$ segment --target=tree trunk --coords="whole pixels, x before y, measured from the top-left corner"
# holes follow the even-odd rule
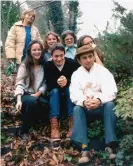
[[[5,58],[5,43],[8,31],[8,29],[7,25],[5,21],[3,10],[1,7],[1,18],[3,19],[0,19],[4,21],[2,21],[1,30],[1,38],[3,46],[3,55]]]

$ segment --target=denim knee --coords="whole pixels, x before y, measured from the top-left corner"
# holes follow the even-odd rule
[[[114,102],[110,102],[112,101],[105,103],[104,106],[105,107],[108,109],[112,109],[111,108],[113,109],[115,107]]]
[[[83,108],[80,106],[75,106],[73,110],[73,116],[79,114],[81,115],[83,112]]]
[[[22,101],[23,105],[26,105],[31,106],[36,105],[37,101],[37,98],[33,96],[22,96]]]
[[[55,88],[50,91],[50,95],[59,95],[59,89],[57,88]]]
[[[104,104],[108,107],[114,107],[114,105],[115,107],[114,102],[110,101]]]
[[[104,104],[104,110],[107,112],[105,113],[110,113],[114,114],[114,110],[115,106],[113,102],[108,102]]]

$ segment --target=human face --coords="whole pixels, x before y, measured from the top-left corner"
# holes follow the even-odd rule
[[[93,53],[86,53],[82,55],[81,55],[79,60],[78,58],[78,61],[85,69],[89,71],[93,65],[94,63],[94,57]]]
[[[90,45],[91,47],[93,43],[94,44],[93,40],[89,37],[85,37],[83,41],[84,46],[85,45]]]
[[[50,49],[54,44],[57,44],[57,40],[56,36],[55,36],[51,34],[49,36],[48,34],[47,43],[47,44]]]
[[[42,51],[40,45],[37,43],[36,43],[32,45],[31,48],[31,55],[33,59],[33,61],[37,61],[40,60],[42,53]]]
[[[55,50],[52,55],[52,58],[55,64],[60,67],[61,66],[64,64],[65,60],[65,56],[64,51],[60,50]]]
[[[35,14],[32,12],[28,12],[30,13],[25,14],[24,19],[24,21],[28,23],[28,24],[32,24],[35,19]]]
[[[73,36],[69,34],[69,35],[66,36],[64,40],[66,46],[71,47],[74,45],[74,37]]]

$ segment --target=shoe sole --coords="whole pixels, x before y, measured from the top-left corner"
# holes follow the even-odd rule
[[[50,140],[52,141],[50,142],[61,141],[61,139],[59,138],[55,138]]]

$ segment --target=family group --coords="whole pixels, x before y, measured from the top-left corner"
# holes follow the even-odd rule
[[[64,31],[60,36],[54,32],[50,31],[45,35],[43,41],[41,38],[38,29],[33,25],[36,15],[34,10],[29,9],[23,12],[22,19],[13,25],[8,33],[5,45],[6,56],[9,62],[10,63],[15,62],[17,69],[16,86],[15,84],[16,109],[22,113],[22,127],[19,135],[22,139],[26,139],[28,137],[29,127],[37,121],[35,120],[48,118],[50,122],[51,132],[51,140],[56,141],[61,141],[59,122],[62,110],[61,111],[62,97],[66,104],[66,110],[68,117],[68,131],[66,134],[66,138],[71,140],[74,143],[81,147],[82,157],[79,159],[79,163],[84,163],[89,161],[89,139],[87,134],[89,130],[87,126],[89,119],[103,119],[104,123],[105,138],[106,150],[115,157],[113,150],[117,144],[117,140],[115,132],[116,124],[115,106],[113,101],[116,97],[117,91],[117,87],[113,76],[109,70],[104,67],[103,55],[101,51],[95,43],[94,39],[88,35],[82,35],[78,40],[73,31],[69,30]]]

